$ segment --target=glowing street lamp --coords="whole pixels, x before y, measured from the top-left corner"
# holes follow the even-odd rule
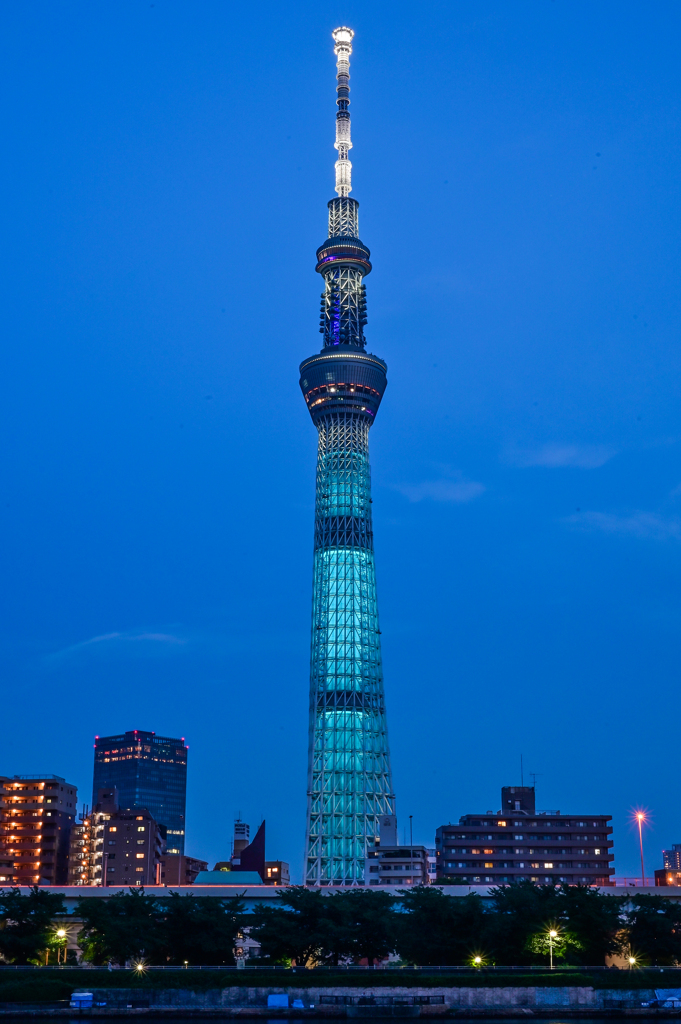
[[[61,943],[66,937],[67,933],[64,928],[61,928],[56,931],[56,935],[60,942],[57,948],[57,962],[59,965],[61,958]],[[64,963],[66,963],[66,950],[64,947]]]
[[[636,965],[637,961],[635,956],[629,956],[628,958],[629,970]]]
[[[644,812],[636,812],[636,818],[638,825],[640,845],[641,866],[642,880],[642,887],[645,887],[645,881],[644,860],[642,838],[642,824],[648,820]]]
[[[550,969],[553,970],[553,955],[554,941],[558,936],[558,932],[554,929],[550,929],[548,933],[549,941],[550,963]]]

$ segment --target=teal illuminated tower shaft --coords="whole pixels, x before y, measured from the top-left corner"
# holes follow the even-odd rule
[[[338,65],[336,198],[329,202],[329,239],[317,250],[317,271],[324,277],[320,326],[325,341],[321,353],[302,362],[300,385],[319,436],[316,489],[311,658],[307,829],[305,882],[309,885],[364,885],[364,863],[368,846],[374,846],[380,816],[395,814],[384,698],[373,545],[368,437],[387,384],[385,362],[365,351],[366,296],[363,278],[371,271],[370,252],[358,238],[358,203],[347,195],[350,190],[349,59],[352,31],[342,28],[334,32]]]

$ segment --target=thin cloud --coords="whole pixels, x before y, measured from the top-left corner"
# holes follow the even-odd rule
[[[681,520],[677,517],[665,517],[658,514],[639,510],[625,515],[589,511],[572,515],[564,520],[567,524],[579,529],[631,536],[662,541],[673,540],[681,540]]]
[[[48,655],[46,661],[51,662],[65,659],[92,651],[125,651],[133,654],[135,644],[146,649],[144,653],[151,652],[147,645],[156,645],[158,649],[169,646],[184,645],[187,641],[171,634],[144,632],[114,632],[107,634],[99,635],[80,642]]]
[[[516,449],[509,452],[508,458],[511,463],[522,468],[529,467],[539,467],[552,468],[571,467],[587,469],[597,468],[603,465],[618,453],[613,449],[604,445],[582,445],[558,443],[548,443],[535,449],[520,450]]]
[[[480,496],[485,490],[484,485],[478,482],[465,480],[436,479],[424,481],[414,485],[395,485],[395,489],[413,503],[428,500],[441,502],[466,503]]]

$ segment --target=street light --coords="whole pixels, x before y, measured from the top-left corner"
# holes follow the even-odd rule
[[[637,812],[636,817],[638,825],[640,845],[641,866],[642,878],[642,887],[645,887],[645,879],[644,862],[642,838],[642,826],[643,822],[647,821],[646,815],[642,812]]]
[[[550,929],[548,933],[549,940],[550,962],[550,969],[553,970],[553,955],[554,941],[558,936],[558,932],[554,929]]]
[[[64,940],[67,934],[65,928],[61,928],[56,931],[56,935],[59,940]],[[57,963],[59,964],[61,960],[61,941],[57,948]],[[66,951],[64,948],[64,963],[66,963]]]
[[[636,963],[636,957],[632,956],[629,956],[628,959],[629,967],[629,971]]]

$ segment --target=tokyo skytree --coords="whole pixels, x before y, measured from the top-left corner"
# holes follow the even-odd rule
[[[318,248],[316,269],[324,280],[320,316],[323,350],[300,365],[300,385],[318,435],[314,551],[311,653],[308,788],[305,885],[356,886],[365,884],[364,860],[379,834],[379,819],[395,813],[386,719],[373,546],[368,438],[387,384],[387,363],[365,351],[366,297],[365,276],[371,272],[370,251],[359,239],[358,202],[351,197],[349,66],[354,31],[343,26],[332,32],[337,60],[337,88],[335,190],[338,196],[328,202],[328,239]]]

